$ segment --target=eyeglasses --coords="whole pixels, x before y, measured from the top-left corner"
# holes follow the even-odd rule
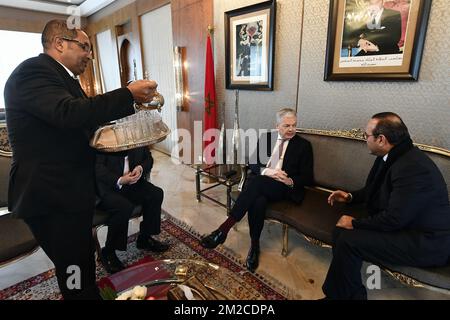
[[[366,140],[371,136],[377,137],[378,135],[367,134],[365,131],[363,134],[364,139],[366,139]]]
[[[84,51],[88,53],[92,53],[92,47],[91,49],[90,45],[83,43],[75,39],[71,39],[63,37],[61,37],[61,39],[72,42],[74,42]]]

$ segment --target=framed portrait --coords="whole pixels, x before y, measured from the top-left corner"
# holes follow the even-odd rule
[[[226,89],[232,89],[255,90],[273,90],[274,47],[275,45],[275,32],[276,0],[272,0],[226,12],[225,13],[225,33],[226,55]]]
[[[324,80],[418,80],[420,65],[431,4],[431,0],[330,0],[328,32]]]

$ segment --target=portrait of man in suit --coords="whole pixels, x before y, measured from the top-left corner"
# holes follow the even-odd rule
[[[107,272],[114,273],[126,268],[116,255],[116,250],[125,251],[127,247],[128,232],[128,223],[136,205],[142,205],[143,220],[140,224],[140,232],[136,242],[137,248],[157,252],[162,252],[167,250],[170,246],[151,237],[160,234],[161,216],[161,207],[164,195],[163,190],[149,182],[148,178],[154,162],[149,147],[141,147],[117,154],[98,154],[96,162],[96,177],[97,189],[100,200],[98,206],[102,210],[108,213],[110,217],[107,223],[108,229],[106,242],[101,254],[101,260]]]
[[[399,45],[402,34],[402,21],[401,14],[398,10],[389,9],[384,6],[384,0],[363,0],[364,8],[359,3],[361,2],[351,1],[346,1],[346,11],[343,40],[343,49],[353,48],[351,55],[359,56],[372,55],[396,54],[400,53]]]
[[[157,85],[154,81],[146,80],[137,81],[123,88],[92,97],[86,96],[78,81],[78,76],[84,72],[92,58],[92,46],[88,36],[82,29],[68,28],[66,20],[50,20],[42,32],[43,53],[38,56],[25,60],[11,74],[4,88],[8,134],[13,153],[8,194],[8,207],[13,214],[27,223],[38,243],[54,264],[59,287],[64,299],[100,299],[95,277],[94,245],[91,231],[95,206],[95,150],[89,146],[89,141],[96,127],[105,123],[134,113],[133,102],[148,102],[154,97]],[[78,281],[67,281],[75,277]]]
[[[250,167],[254,177],[248,183],[237,199],[226,221],[216,230],[201,239],[201,245],[206,248],[214,248],[225,242],[228,233],[232,226],[242,219],[247,212],[250,232],[251,244],[246,261],[246,268],[253,273],[259,265],[259,256],[260,252],[259,239],[264,226],[265,213],[268,203],[287,199],[298,203],[302,202],[305,192],[304,187],[313,183],[313,157],[311,144],[306,140],[296,135],[297,117],[295,110],[284,108],[276,113],[276,123],[277,133],[270,133],[260,137],[256,151],[256,155],[250,158]],[[267,158],[268,162],[264,163],[262,158]],[[274,146],[273,149],[267,146]]]

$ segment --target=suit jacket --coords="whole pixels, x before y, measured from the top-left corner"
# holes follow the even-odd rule
[[[412,145],[409,139],[390,150],[386,164],[380,156],[375,161],[364,188],[353,193],[353,203],[365,202],[369,213],[369,217],[354,220],[352,225],[356,228],[384,231],[412,230],[433,235],[450,235],[450,210],[447,187],[442,175],[432,160],[424,153]]]
[[[129,115],[133,113],[133,98],[131,92],[125,88],[118,89],[105,94],[89,98],[85,96],[80,86],[57,61],[44,53],[23,62],[13,72],[5,85],[5,99],[8,133],[13,153],[12,165],[10,175],[8,202],[9,209],[18,216],[24,218],[52,214],[72,214],[93,213],[95,201],[95,184],[94,177],[95,151],[89,145],[89,138],[94,128],[103,123]]]
[[[100,197],[103,197],[105,194],[118,191],[117,182],[119,178],[123,175],[124,169],[124,157],[128,154],[129,168],[131,172],[137,165],[141,165],[143,168],[143,173],[140,179],[145,179],[148,177],[153,166],[153,159],[150,151],[148,147],[143,147],[127,151],[129,153],[119,154],[98,154],[96,162],[96,174],[97,190]]]
[[[313,184],[313,158],[312,147],[309,141],[305,140],[296,134],[289,142],[284,155],[282,170],[286,172],[290,178],[294,181],[294,187],[288,191],[288,197],[294,202],[299,203],[303,200],[305,192],[304,187]],[[253,174],[258,175],[260,174],[262,168],[266,166],[268,161],[269,160],[278,137],[278,132],[273,132],[262,136],[258,141],[257,150],[257,155],[252,156],[250,159],[250,168]],[[256,159],[256,163],[251,163]],[[260,158],[264,156],[264,160]]]
[[[399,49],[398,44],[401,38],[401,15],[399,11],[388,9],[385,8],[381,16],[379,29],[369,29],[366,24],[363,29],[359,29],[355,37],[359,40],[360,34],[365,39],[373,43],[378,46],[379,50],[378,52],[367,52],[361,51],[356,55],[368,55],[375,54],[379,55],[384,54],[392,54],[399,53]]]

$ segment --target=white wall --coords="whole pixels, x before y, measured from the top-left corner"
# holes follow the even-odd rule
[[[102,80],[103,92],[107,92],[121,87],[120,75],[118,57],[117,49],[113,41],[111,29],[108,29],[96,35],[98,54],[99,63],[101,71]]]
[[[173,47],[171,5],[166,5],[145,14],[141,16],[141,29],[142,45],[144,64],[144,70],[149,71],[149,77],[158,83],[158,91],[165,97],[165,104],[162,110],[162,119],[173,132],[177,127],[177,118],[175,100],[175,82],[173,62]],[[171,152],[172,148],[176,145],[172,135],[155,147],[166,152]]]

